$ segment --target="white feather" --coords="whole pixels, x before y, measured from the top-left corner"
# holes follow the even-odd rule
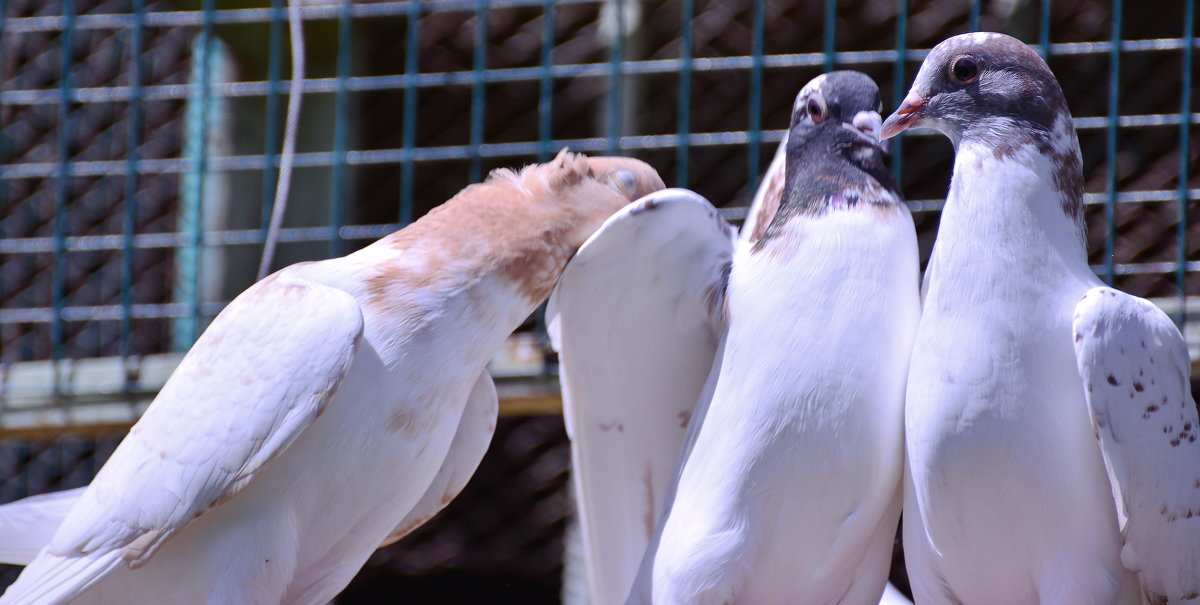
[[[14,565],[27,565],[48,544],[64,518],[82,494],[85,488],[74,489],[32,496],[0,506],[0,563]]]
[[[669,189],[647,196],[613,216],[589,239],[571,261],[551,299],[548,315],[558,351],[568,432],[572,439],[573,477],[581,523],[589,587],[594,605],[621,603],[628,592],[675,471],[685,432],[713,361],[723,327],[724,271],[730,260],[733,231],[706,200],[687,190]]]
[[[1074,310],[1075,350],[1090,415],[1113,486],[1124,543],[1120,554],[1123,565],[1137,573],[1143,591],[1153,603],[1200,603],[1200,422],[1189,384],[1190,363],[1185,342],[1170,318],[1148,301],[1105,287],[1090,289]]]

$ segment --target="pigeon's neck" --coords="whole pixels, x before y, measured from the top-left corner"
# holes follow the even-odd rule
[[[1094,279],[1087,262],[1081,213],[1069,211],[1070,201],[1061,189],[1061,166],[1057,160],[1042,153],[1037,145],[1022,144],[999,154],[994,146],[964,137],[958,146],[950,190],[940,223],[938,238],[930,265],[933,275],[951,276],[963,283],[974,281],[987,287],[1000,287],[1015,274],[1038,274],[1050,279]]]
[[[362,280],[359,292],[365,313],[376,313],[395,329],[394,338],[421,338],[423,333],[438,341],[458,338],[481,347],[496,345],[534,311],[549,293],[578,244],[620,205],[589,210],[574,199],[560,199],[555,192],[540,194],[532,188],[494,180],[470,188],[416,222],[349,257],[361,272]],[[592,198],[603,192],[587,191]]]

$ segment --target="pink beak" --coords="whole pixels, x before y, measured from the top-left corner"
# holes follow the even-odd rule
[[[882,123],[881,134],[881,139],[888,139],[911,127],[921,116],[921,110],[924,106],[927,99],[913,91],[907,95],[898,109]]]

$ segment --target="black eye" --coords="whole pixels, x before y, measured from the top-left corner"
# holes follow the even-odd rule
[[[809,99],[806,108],[813,122],[821,122],[825,116],[825,106],[818,98],[814,97]]]
[[[978,66],[976,61],[970,57],[960,57],[953,62],[951,69],[951,78],[956,82],[960,84],[967,84],[973,82],[978,76]]]

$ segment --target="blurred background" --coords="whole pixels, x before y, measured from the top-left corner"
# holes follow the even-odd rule
[[[1130,3],[1113,0],[770,0],[436,0],[417,2],[301,0],[307,63],[290,199],[275,266],[345,254],[415,219],[494,168],[543,161],[560,149],[636,156],[655,165],[668,184],[696,189],[737,222],[787,125],[794,95],[805,82],[827,69],[858,69],[877,79],[889,113],[904,95],[927,49],[950,35],[981,29],[1006,32],[1030,43],[1046,56],[1066,92],[1083,148],[1090,258],[1098,275],[1128,292],[1153,299],[1184,326],[1193,360],[1200,357],[1200,116],[1197,112],[1196,0]],[[290,73],[287,11],[283,0],[0,0],[0,501],[87,484],[211,317],[253,280],[274,195]],[[564,536],[569,524],[569,451],[561,421],[554,360],[535,315],[493,360],[504,414],[487,457],[463,494],[427,526],[375,555],[337,603],[461,603],[484,596],[492,603],[581,603],[564,584]],[[924,258],[929,254],[950,172],[953,149],[942,136],[911,134],[894,144],[892,163],[914,212]],[[4,568],[0,586],[11,583],[19,568]]]

